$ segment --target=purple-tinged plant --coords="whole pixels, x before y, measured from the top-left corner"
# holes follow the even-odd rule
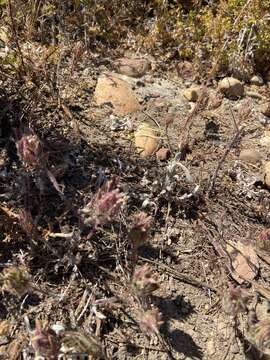
[[[246,312],[247,310],[247,306],[251,298],[250,294],[247,290],[243,289],[239,286],[235,287],[231,285],[230,285],[228,289],[225,292],[223,296],[222,302],[224,311],[229,315],[233,316],[234,317],[238,314],[242,312]]]
[[[17,152],[20,159],[26,167],[32,170],[39,167],[42,163],[44,160],[44,156],[42,144],[37,135],[35,134],[27,134],[29,135],[24,134],[16,143]]]
[[[133,286],[140,296],[148,296],[152,293],[159,288],[159,286],[156,280],[153,276],[152,270],[148,267],[150,266],[145,265],[136,269],[133,276],[132,283]]]
[[[35,350],[36,356],[43,356],[47,359],[57,359],[58,357],[61,346],[61,342],[60,339],[54,331],[54,330],[50,328],[48,324],[42,325],[40,321],[36,320],[36,327],[31,337],[31,342],[32,346]]]
[[[158,309],[151,309],[141,314],[139,322],[140,327],[141,331],[148,335],[156,335],[159,333],[159,329],[163,322],[161,319],[161,313],[159,313]]]
[[[104,185],[97,193],[94,197],[81,211],[83,215],[83,220],[86,225],[92,225],[95,230],[99,226],[103,226],[109,224],[116,219],[120,211],[125,200],[125,196],[115,187],[116,185],[114,179]]]

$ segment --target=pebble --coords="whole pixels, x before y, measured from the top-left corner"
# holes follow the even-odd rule
[[[138,78],[144,76],[146,73],[151,67],[151,66],[150,62],[146,59],[138,59],[120,58],[114,62],[114,65],[117,70],[118,73],[131,77]]]
[[[268,117],[270,117],[270,103],[264,103],[260,105],[260,110],[262,114]]]
[[[239,159],[247,163],[256,164],[260,163],[262,159],[261,155],[258,151],[250,149],[244,149],[240,152]]]
[[[183,94],[184,96],[188,101],[195,102],[198,100],[200,93],[201,88],[197,86],[195,86],[188,89],[184,90]]]
[[[161,148],[156,152],[156,156],[157,160],[161,161],[165,161],[169,159],[170,155],[170,150],[167,148],[163,147]]]
[[[253,85],[260,86],[264,85],[264,83],[263,78],[259,75],[255,75],[251,78],[250,83]]]
[[[238,98],[243,96],[244,94],[244,87],[242,83],[237,79],[232,77],[226,77],[219,82],[218,86],[218,90],[226,96],[226,97],[231,98]]]

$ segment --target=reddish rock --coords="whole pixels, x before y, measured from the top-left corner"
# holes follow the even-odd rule
[[[165,161],[169,159],[170,155],[171,154],[169,149],[162,147],[164,148],[160,148],[156,153],[156,156],[157,160],[161,161]]]
[[[130,85],[125,81],[121,79],[114,74],[107,74],[99,77],[95,91],[94,97],[97,105],[101,105],[105,103],[110,103],[112,104],[117,115],[125,115],[136,111],[140,109],[140,105]]]

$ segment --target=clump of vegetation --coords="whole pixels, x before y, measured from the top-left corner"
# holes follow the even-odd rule
[[[155,54],[161,61],[176,63],[186,59],[194,64],[202,81],[215,76],[231,74],[248,82],[255,71],[267,75],[270,69],[269,0],[192,1],[154,0],[137,1],[133,0],[70,0],[66,1],[46,0],[0,0],[0,74],[1,86],[0,131],[5,133],[0,145],[5,147],[9,163],[1,168],[1,225],[1,240],[4,245],[0,283],[3,299],[13,300],[6,306],[16,321],[16,329],[26,331],[17,310],[20,305],[20,315],[26,309],[35,321],[35,330],[28,329],[27,344],[22,341],[21,349],[30,349],[31,355],[55,359],[61,355],[86,354],[95,358],[106,358],[106,346],[119,333],[112,331],[123,325],[124,344],[129,343],[125,331],[134,330],[139,338],[155,337],[169,357],[172,344],[164,342],[161,326],[167,331],[163,309],[156,294],[159,289],[159,279],[154,267],[147,266],[141,252],[149,245],[149,253],[158,253],[157,269],[166,256],[169,264],[174,254],[168,254],[163,250],[184,235],[176,232],[169,220],[171,213],[177,218],[180,210],[189,228],[188,217],[199,221],[200,215],[192,208],[178,210],[178,203],[184,199],[189,201],[197,190],[174,201],[172,187],[175,192],[181,182],[177,172],[177,157],[152,178],[152,184],[140,187],[141,173],[135,187],[130,190],[126,179],[132,178],[129,160],[124,165],[116,152],[111,158],[107,148],[91,148],[81,134],[76,122],[81,109],[77,104],[68,104],[71,97],[78,97],[77,93],[66,94],[65,80],[75,85],[92,96],[93,86],[83,85],[75,70],[89,70],[79,67],[90,59],[95,80],[99,73],[94,64],[105,62],[109,53],[111,59],[128,49]],[[222,296],[224,310],[236,322],[240,314],[250,313],[251,296],[244,288],[230,286]],[[269,321],[254,318],[249,325],[253,343],[263,351],[269,344]],[[166,235],[160,240],[162,249],[152,249],[150,239],[155,227],[154,216],[158,217]],[[204,289],[209,285],[183,277],[171,269],[168,274]],[[244,101],[239,109],[239,118],[246,120],[250,114],[250,109]],[[59,318],[65,323],[62,332],[58,333],[53,325]],[[260,249],[266,250],[267,234],[262,233]],[[161,189],[168,180],[173,181],[173,186],[166,187],[165,196]],[[187,166],[180,164],[187,178],[192,179]],[[45,290],[54,286],[60,294]],[[47,321],[37,320],[38,314],[43,314]],[[81,120],[84,126],[88,125],[82,115]],[[43,280],[46,286],[37,287]],[[162,201],[169,207],[164,210]]]
[[[201,62],[210,69],[218,64],[218,70],[229,72],[247,80],[251,72],[258,71],[267,74],[270,55],[269,40],[269,1],[265,0],[244,1],[240,0],[205,2],[200,1],[182,2],[163,0],[139,1],[117,1],[109,2],[105,0],[97,2],[91,0],[87,1],[68,0],[62,3],[55,1],[14,1],[8,0],[1,2],[2,17],[0,39],[7,50],[1,67],[10,73],[19,72],[21,76],[28,77],[31,72],[32,81],[37,81],[37,72],[51,65],[58,63],[67,44],[81,41],[81,45],[74,47],[79,51],[74,51],[73,56],[78,57],[83,48],[101,50],[110,47],[126,46],[131,47],[139,43],[142,48],[156,52],[170,54],[169,58],[194,60],[197,64]],[[40,46],[38,57],[29,56],[34,44]],[[31,46],[25,47],[26,42]]]

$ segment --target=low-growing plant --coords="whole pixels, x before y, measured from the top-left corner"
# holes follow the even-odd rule
[[[150,266],[144,265],[146,266],[142,266],[135,269],[132,280],[132,284],[135,290],[138,294],[140,296],[148,296],[152,294],[153,292],[159,288],[159,286],[156,279],[153,274],[152,270],[148,267]]]

